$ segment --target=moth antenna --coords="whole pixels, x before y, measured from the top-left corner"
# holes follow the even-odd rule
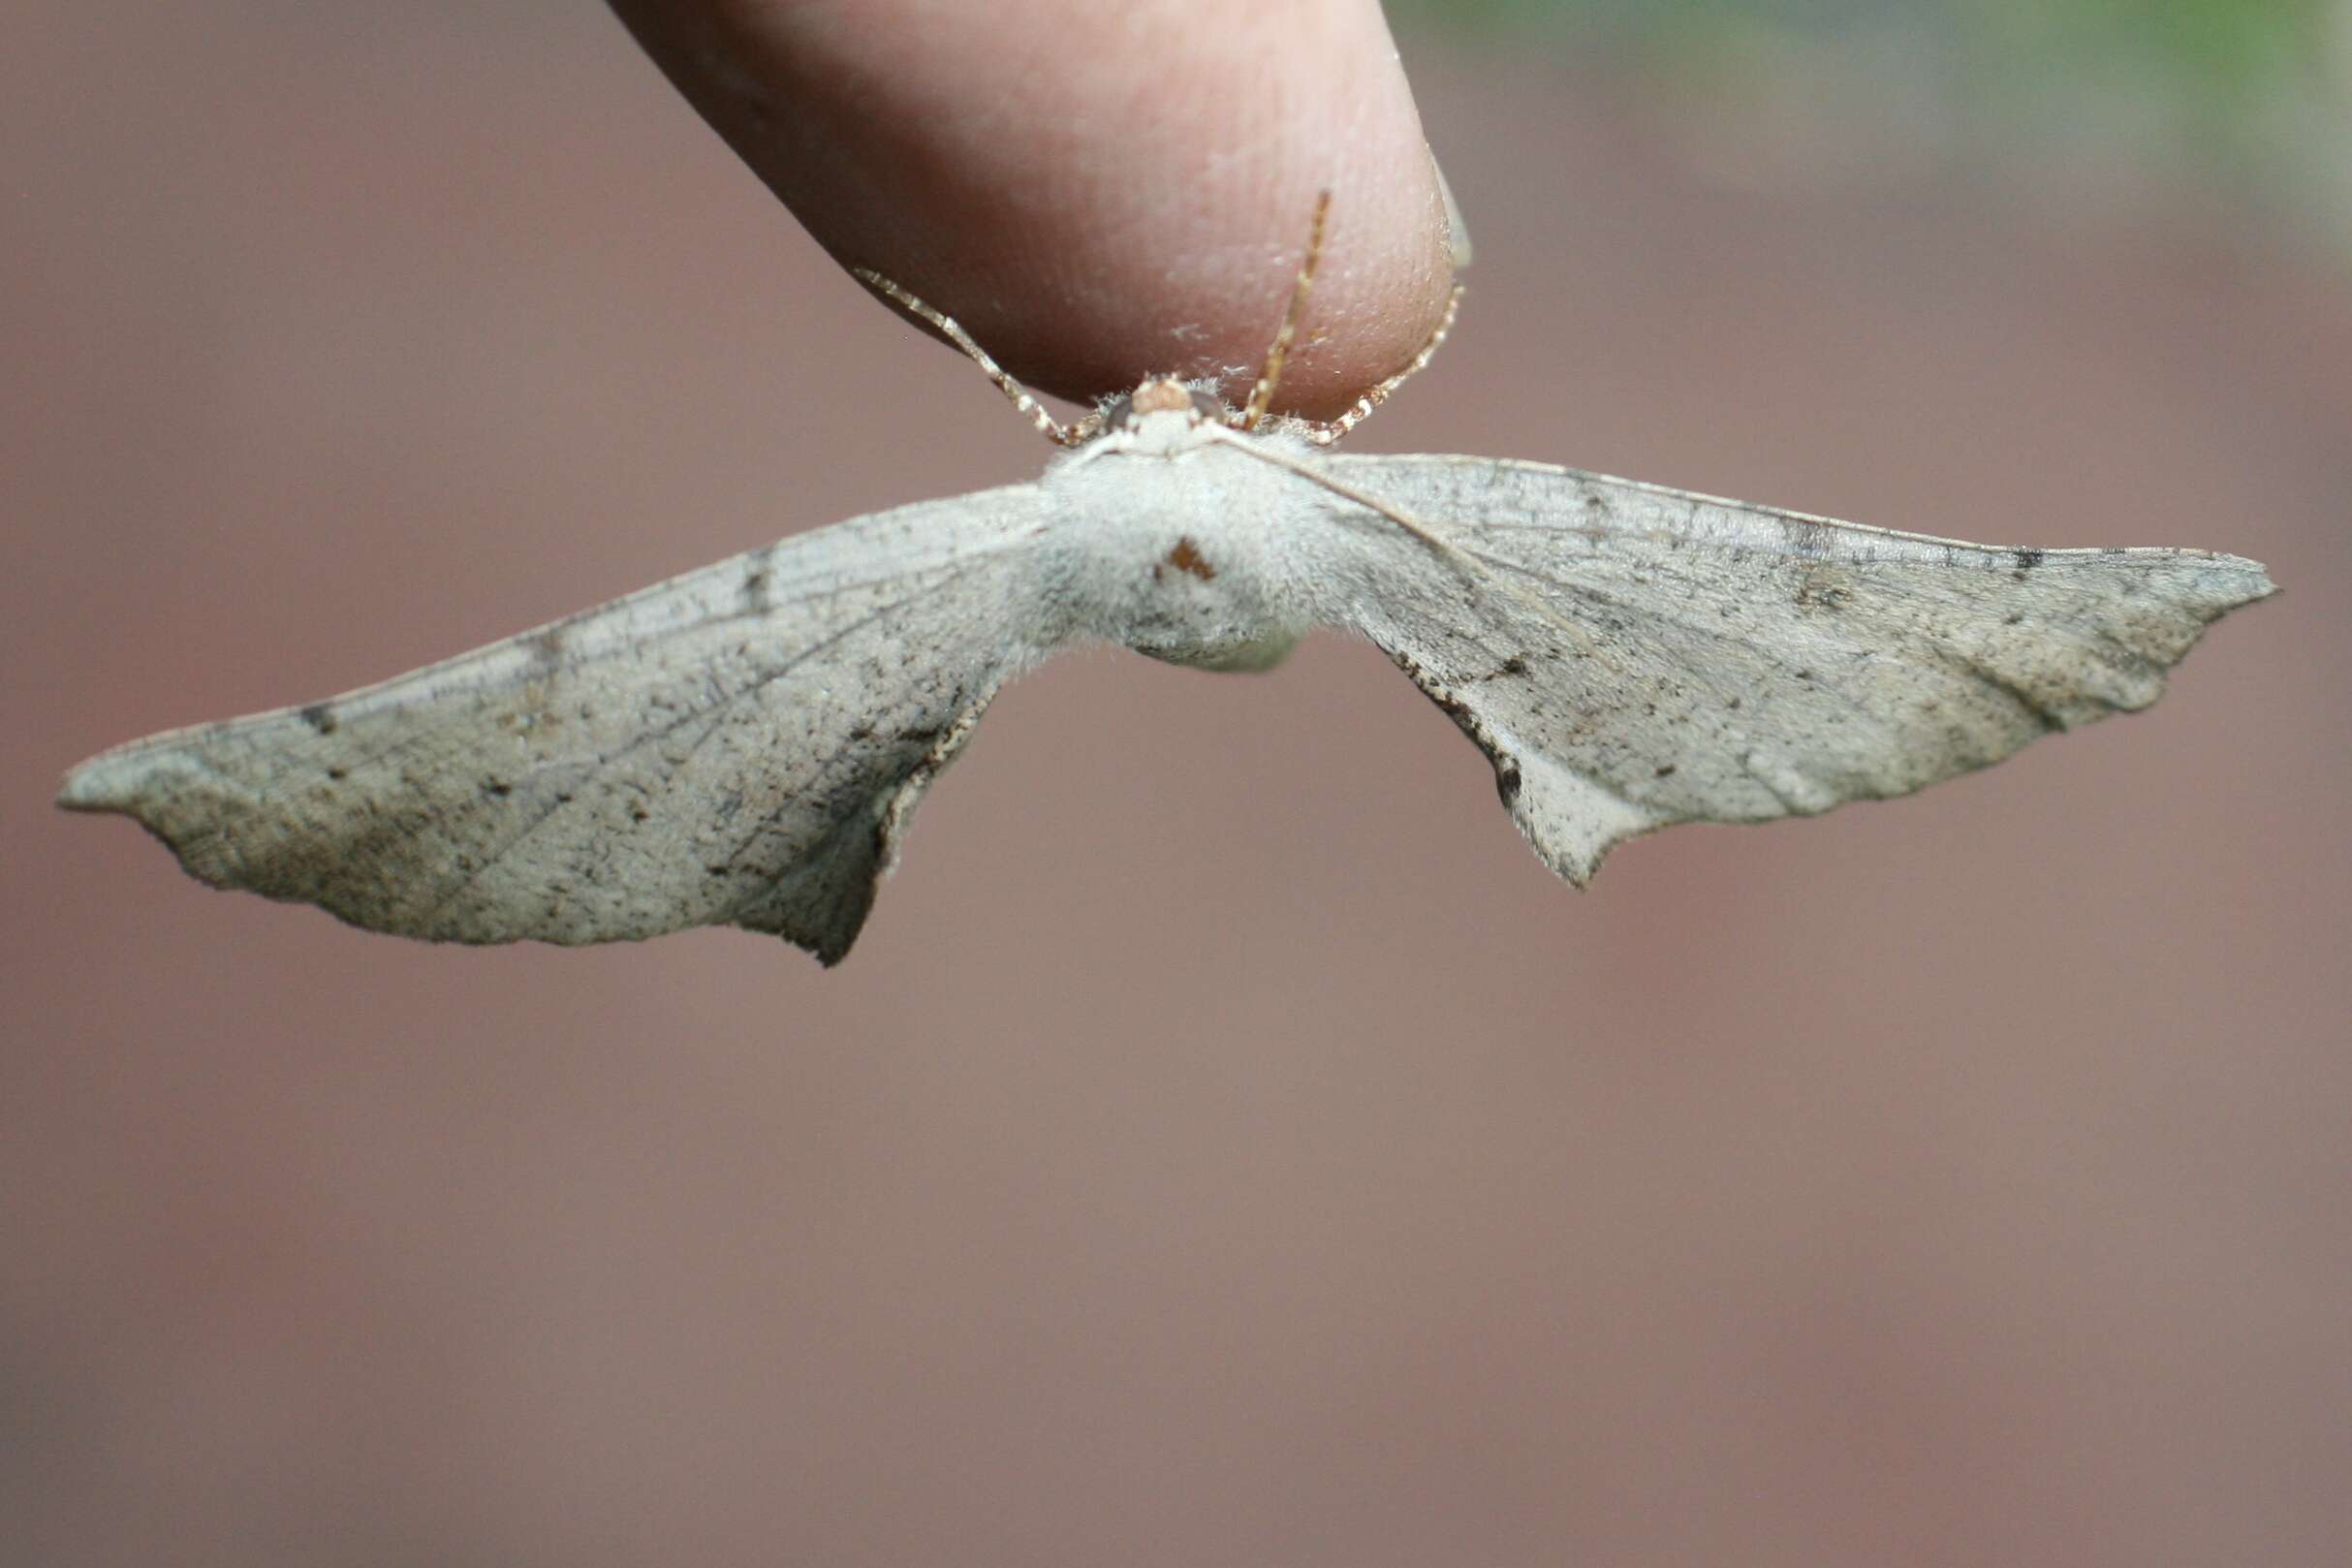
[[[989,379],[1039,432],[1061,447],[1079,445],[1101,428],[1099,414],[1066,426],[1056,420],[1023,385],[1001,368],[959,324],[871,268],[855,267],[852,273],[904,309],[938,329],[981,367]]]
[[[1288,351],[1301,320],[1322,247],[1332,192],[1327,188],[1318,192],[1305,251],[1278,329],[1269,349],[1262,373],[1236,425],[1242,430],[1253,430],[1267,418]]]
[[[1455,285],[1438,324],[1426,343],[1402,368],[1364,393],[1353,407],[1334,420],[1306,422],[1308,439],[1317,445],[1328,445],[1344,436],[1371,414],[1406,380],[1428,364],[1451,331],[1465,291],[1461,285]]]

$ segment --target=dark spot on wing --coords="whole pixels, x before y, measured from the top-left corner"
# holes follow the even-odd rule
[[[1678,765],[1670,764],[1658,765],[1654,770],[1654,777],[1663,778],[1673,775],[1678,769]]]
[[[1526,674],[1529,668],[1525,659],[1519,655],[1513,655],[1505,660],[1501,668],[1501,674],[1507,675],[1521,675]]]
[[[504,799],[512,794],[512,785],[504,780],[493,778],[485,778],[482,783],[482,791],[490,797]]]
[[[2014,557],[2020,570],[2030,570],[2042,564],[2046,558],[2046,551],[2040,549],[2020,549],[2014,551]]]
[[[1508,809],[1512,806],[1521,792],[1522,783],[1521,770],[1516,763],[1506,759],[1495,762],[1495,777],[1498,795],[1503,805]]]
[[[740,589],[742,608],[747,612],[762,612],[771,608],[769,596],[770,573],[766,563],[750,568],[743,579]]]
[[[1837,568],[1825,565],[1815,565],[1806,569],[1801,580],[1795,600],[1800,607],[1818,608],[1835,612],[1843,610],[1853,597],[1846,574]]]
[[[1193,541],[1188,536],[1179,538],[1165,559],[1165,565],[1189,574],[1204,581],[1213,580],[1217,575],[1216,569],[1202,556]]]
[[[299,718],[318,734],[327,735],[334,733],[338,727],[338,720],[328,706],[322,703],[306,706],[299,710]]]

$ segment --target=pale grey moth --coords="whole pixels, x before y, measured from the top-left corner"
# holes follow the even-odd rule
[[[831,965],[849,951],[919,800],[1006,680],[1071,643],[1097,640],[1209,671],[1265,671],[1318,625],[1364,636],[1387,653],[1488,755],[1511,816],[1548,866],[1582,887],[1613,845],[1677,822],[1752,823],[1901,794],[2002,759],[2040,736],[2149,705],[2209,622],[2274,590],[2256,562],[2195,549],[1999,548],[1889,531],[1534,463],[1451,455],[1336,455],[1324,451],[1430,357],[1445,329],[1401,372],[1327,424],[1268,414],[1320,250],[1321,207],[1290,306],[1247,407],[1229,409],[1210,385],[1156,378],[1065,428],[949,321],[875,276],[867,280],[953,338],[1063,447],[1037,482],[899,508],[798,536],[385,683],[307,706],[152,737],[83,762],[64,782],[62,806],[135,816],[206,884],[316,904],[362,928],[437,941],[591,943],[724,924],[783,935]]]

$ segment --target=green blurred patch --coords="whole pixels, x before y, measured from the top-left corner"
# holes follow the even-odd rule
[[[1799,64],[1809,74],[1841,72],[1861,90],[1884,95],[1931,89],[1966,149],[1999,158],[2070,143],[2149,169],[2278,185],[2302,204],[2328,208],[2340,220],[2352,206],[2352,0],[1388,0],[1398,27],[1475,42],[1552,40],[1565,57],[1618,59],[1704,96],[1766,81]]]
[[[2331,0],[1392,0],[1390,11],[1402,22],[1438,29],[1585,31],[1632,39],[1755,24],[1822,34],[1895,21],[2018,72],[2039,75],[2054,63],[2078,62],[2104,70],[2118,61],[2134,61],[2220,97],[2255,92],[2290,76],[2324,47]]]

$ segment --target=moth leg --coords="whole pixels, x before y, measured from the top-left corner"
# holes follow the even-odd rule
[[[1308,439],[1317,445],[1329,445],[1348,433],[1383,403],[1403,382],[1429,363],[1453,328],[1464,291],[1458,284],[1453,290],[1437,327],[1420,351],[1398,371],[1367,391],[1350,409],[1333,421],[1305,421]]]
[[[974,361],[1020,413],[1027,417],[1039,432],[1061,447],[1076,446],[1099,431],[1102,421],[1097,413],[1067,426],[1056,421],[1023,385],[1003,370],[959,324],[871,268],[857,267],[854,274],[904,309],[936,329]]]
[[[1331,194],[1327,188],[1318,194],[1311,222],[1309,237],[1281,324],[1268,351],[1264,368],[1243,410],[1231,420],[1235,428],[1254,430],[1267,418],[1289,348],[1294,340],[1312,283],[1323,242]]]

